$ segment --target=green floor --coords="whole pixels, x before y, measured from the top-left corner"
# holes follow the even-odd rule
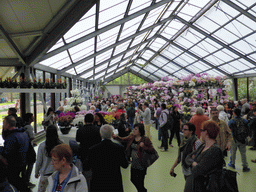
[[[169,173],[171,167],[177,157],[178,148],[176,139],[173,140],[174,148],[169,148],[169,152],[162,152],[156,147],[160,145],[160,141],[157,140],[157,133],[156,129],[152,127],[151,129],[152,137],[152,141],[155,148],[158,152],[160,157],[152,166],[148,168],[147,173],[145,180],[145,186],[149,192],[182,192],[184,188],[185,182],[181,169],[181,167],[179,164],[174,171],[178,174],[176,178],[170,176]],[[247,157],[249,165],[252,171],[245,173],[242,172],[241,157],[238,150],[237,155],[236,169],[238,173],[237,180],[238,182],[239,192],[255,192],[256,190],[255,174],[256,174],[256,163],[251,163],[251,159],[256,159],[256,151],[252,151],[248,149],[247,152]],[[126,169],[122,169],[122,173],[124,189],[125,192],[136,192],[136,189],[130,181],[130,166]],[[31,181],[36,184],[39,180],[34,178],[34,171],[31,177]],[[32,192],[36,192],[38,188],[34,188]],[[226,161],[227,163],[230,157],[226,157]]]

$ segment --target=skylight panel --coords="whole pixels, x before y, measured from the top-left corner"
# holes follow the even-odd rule
[[[94,65],[94,59],[91,59],[77,66],[76,69],[78,69],[78,73],[80,73],[89,69],[90,67],[91,69]]]
[[[204,63],[200,61],[196,61],[198,62],[195,62],[192,66],[198,67],[197,68],[202,70],[202,71],[210,69],[210,67]]]
[[[115,0],[102,0],[101,2],[100,0],[100,5],[99,22],[99,28],[101,28],[107,25],[123,18],[127,7],[128,1],[126,0],[121,1],[123,2],[119,2]]]
[[[170,45],[170,48],[169,46],[168,51],[172,53],[177,56],[183,53],[183,51],[179,49],[172,45]]]
[[[175,71],[182,69],[175,64],[171,62],[170,62],[163,68],[168,67],[174,71]]]
[[[72,64],[70,58],[68,57],[64,58],[63,58],[57,62],[53,63],[54,64],[48,65],[51,67],[59,70],[64,68],[65,67],[66,67]]]
[[[231,0],[231,1],[239,6],[244,9],[248,8],[249,7],[255,3],[255,0],[245,0],[247,1],[241,0]]]
[[[199,47],[202,49],[203,49],[209,53],[211,53],[217,51],[218,49],[209,43],[205,40],[196,45]]]
[[[189,63],[182,58],[180,57],[177,58],[173,61],[181,65],[182,66],[184,66],[188,64]]]
[[[142,15],[141,15],[125,23],[121,34],[120,39],[121,40],[127,37],[132,35],[133,33],[134,35],[139,26],[145,14],[144,14]]]
[[[171,5],[168,9],[163,16],[161,20],[162,20],[170,16],[174,10],[178,5],[180,2],[180,0],[177,1],[178,0],[173,1]]]
[[[143,24],[143,25],[141,29],[142,30],[150,26],[151,25],[153,25],[156,21],[160,14],[163,10],[163,8],[166,6],[164,5],[161,6],[155,9],[150,11],[144,23]]]
[[[254,46],[250,46],[248,43],[243,40],[241,40],[237,42],[236,43],[231,45],[231,47],[232,47],[239,51],[240,52],[242,52],[244,54],[248,54],[256,50],[256,48]]]
[[[139,65],[143,65],[147,62],[141,59],[138,59],[136,63],[141,64]]]
[[[227,62],[234,59],[234,58],[230,56],[221,50],[217,52],[212,55],[215,56],[221,60],[225,62]]]
[[[164,66],[162,69],[163,69],[171,74],[172,73],[175,71],[169,67]]]
[[[105,48],[106,47],[111,45],[115,43],[116,42],[116,38],[120,28],[120,26],[118,26],[105,32],[97,36],[97,51],[98,51]]]
[[[151,75],[147,77],[151,79],[154,81],[158,81],[159,79],[160,78],[156,78],[154,75]]]
[[[205,56],[209,55],[209,52],[205,50],[198,46],[195,46],[191,48],[190,51],[197,55],[201,57],[205,57]]]
[[[215,9],[217,9],[224,12],[225,13],[232,17],[235,17],[239,14],[241,13],[236,10],[232,8],[232,7],[221,1],[220,0],[219,4],[216,4],[213,8],[212,10],[215,11]]]
[[[215,66],[219,65],[223,63],[223,61],[217,57],[213,56],[214,55],[210,55],[205,58],[204,59]]]
[[[42,64],[46,66],[50,66],[57,63],[62,62],[64,62],[61,60],[65,60],[67,59],[70,61],[67,63],[71,63],[70,59],[68,55],[67,51],[64,51],[47,59],[40,62],[40,64]]]
[[[214,69],[210,69],[212,70],[208,70],[206,73],[210,74],[208,75],[217,76],[224,76],[224,74]]]
[[[151,2],[151,0],[133,0],[129,13],[129,15],[130,15],[149,6],[150,6]]]
[[[184,36],[181,36],[179,37],[174,41],[178,43],[177,44],[181,45],[183,47],[188,49],[189,48],[193,46],[195,44],[193,43],[189,40],[188,39],[183,37]]]
[[[139,54],[135,54],[132,58],[132,60],[136,59],[137,58]]]
[[[155,67],[150,64],[149,64],[144,68],[151,72],[153,72],[159,69]]]
[[[106,74],[105,79],[113,75],[115,73],[111,73],[107,75]]]
[[[143,70],[141,70],[140,73],[141,74],[147,77],[147,76],[151,75]]]
[[[142,44],[138,50],[139,51],[143,50],[146,46],[147,44],[148,43],[143,43],[145,44]]]
[[[112,60],[111,59],[110,66],[111,66],[116,63],[120,61],[121,61],[122,55],[118,57]]]
[[[75,46],[70,48],[69,51],[70,54],[73,61],[74,62],[76,62],[84,58],[89,55],[93,54],[94,50],[94,39],[92,38],[88,40]]]
[[[152,44],[151,43],[150,47],[154,47],[159,49],[168,42],[166,42],[166,41],[160,38],[156,38]]]
[[[62,39],[60,39],[51,49],[46,52],[48,53],[62,46],[64,46],[64,43]]]
[[[186,53],[185,53],[180,56],[180,57],[188,63],[192,63],[196,61],[196,59],[188,54]]]
[[[172,27],[168,27],[168,25],[161,33],[161,35],[167,38],[167,39],[171,39],[178,31],[178,29]]]
[[[159,29],[161,26],[158,26],[156,27],[152,30],[151,31],[148,37],[146,38],[148,39],[155,35],[156,35],[156,33]]]
[[[250,68],[256,67],[256,65],[250,62],[249,62],[246,60],[242,58],[238,60],[238,61],[247,66]]]
[[[247,27],[243,24],[235,20],[233,21],[224,27],[226,29],[233,33],[239,37],[242,37],[252,32],[252,30],[251,29]],[[255,22],[254,25],[256,24]]]
[[[144,59],[149,60],[154,54],[154,52],[147,50],[146,50],[142,56]]]
[[[196,26],[202,29],[203,30],[208,32],[211,33],[218,29],[220,26],[220,25],[204,16],[203,16],[195,23],[195,27]]]
[[[117,73],[124,69],[124,67],[119,68],[117,71],[116,69],[116,73]]]
[[[67,71],[66,72],[73,75],[76,75],[76,73],[74,69],[73,68]]]
[[[125,54],[125,58],[127,58],[134,54],[134,50],[136,49],[133,49],[131,50]]]
[[[127,50],[128,46],[131,41],[132,40],[130,40],[126,42],[120,45],[119,45],[115,48],[115,52],[114,55],[115,55],[124,51]]]
[[[83,78],[88,78],[93,75],[93,71],[91,71],[81,76]]]
[[[239,72],[239,70],[235,68],[228,64],[222,66],[219,68],[227,72],[228,73],[232,73]]]
[[[135,66],[132,66],[131,69],[137,72],[141,69]]]
[[[200,69],[194,66],[195,65],[189,65],[191,66],[186,66],[186,70],[187,69],[195,73],[199,73],[202,72],[202,69]]]
[[[105,72],[103,72],[101,73],[97,75],[96,75],[94,79],[96,79],[96,80],[100,78],[105,75]]]
[[[223,42],[227,42],[225,43],[229,44],[237,40],[238,39],[240,38],[236,36],[230,32],[223,28],[221,28],[221,29],[216,32],[215,32],[213,36],[219,39]]]
[[[111,49],[109,50],[105,52],[104,52],[96,57],[96,65],[110,58],[111,54],[113,50],[114,49]]]
[[[199,42],[202,38],[203,38],[205,37],[200,34],[200,36],[198,36],[198,34],[195,30],[191,29],[188,30],[184,33],[182,34],[182,38],[186,39],[188,41],[193,44],[195,44]],[[178,37],[176,41],[179,42],[180,37],[179,39]]]
[[[256,53],[252,54],[251,53],[248,57],[256,62]]]
[[[127,64],[127,60],[126,60],[122,62],[121,62],[119,66],[120,67],[121,67]]]
[[[112,71],[116,70],[117,66],[109,66],[107,72],[108,73],[112,72]]]
[[[105,64],[98,67],[96,65],[95,73],[97,73],[103,70],[104,68],[106,71],[108,64],[108,63]]]
[[[63,36],[67,44],[68,43],[69,43],[87,35],[95,30],[95,7],[97,6],[93,6],[83,17],[80,21],[79,21]]]
[[[133,43],[132,41],[131,47],[132,47],[140,43],[141,43],[144,38],[146,34],[146,32],[134,38]]]
[[[161,56],[162,55],[170,59],[170,60],[176,57],[178,55],[176,55],[169,51],[165,50],[166,51],[161,52]]]
[[[154,60],[158,61],[164,64],[167,64],[169,61],[161,56],[157,56]]]
[[[191,4],[190,0],[181,10],[178,14],[178,16],[179,16],[184,19],[188,21],[194,16],[201,10],[198,6],[193,5],[193,3]]]

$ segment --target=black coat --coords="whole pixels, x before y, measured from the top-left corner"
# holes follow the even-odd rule
[[[99,127],[95,126],[92,124],[87,124],[77,130],[76,137],[76,141],[79,142],[80,142],[79,151],[79,153],[81,160],[83,163],[84,164],[85,159],[88,154],[89,148],[96,144],[100,143],[101,142],[100,129]]]
[[[128,166],[128,162],[125,156],[124,148],[118,144],[114,143],[110,140],[105,139],[100,143],[90,148],[89,153],[87,165],[87,169],[92,169],[91,192],[103,192],[101,191],[110,192],[123,192],[122,176],[121,175],[120,167],[127,168]]]

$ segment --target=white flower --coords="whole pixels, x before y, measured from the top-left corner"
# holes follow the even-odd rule
[[[82,105],[79,107],[81,111],[85,110],[86,112],[87,108],[86,105]]]
[[[224,85],[228,85],[229,83],[229,85],[233,83],[232,82],[230,79],[226,79],[223,83]]]
[[[208,94],[209,92],[209,95],[213,97],[217,95],[217,89],[209,89]]]
[[[194,87],[195,86],[195,82],[194,81],[190,81],[189,86],[190,87]]]
[[[64,112],[73,111],[73,107],[69,105],[65,105],[67,106],[64,106]]]
[[[172,88],[172,93],[175,95],[177,95],[177,92],[173,89]]]
[[[184,93],[180,93],[179,96],[180,97],[184,97]]]
[[[195,89],[190,90],[192,91],[194,95],[197,95],[198,93],[199,92]]]
[[[80,94],[80,90],[76,89],[74,90],[72,90],[71,93],[73,96],[79,96]]]

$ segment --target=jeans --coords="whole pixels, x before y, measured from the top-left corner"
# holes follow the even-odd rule
[[[162,137],[162,130],[160,129],[158,129],[158,140],[160,141]]]
[[[146,169],[144,170],[142,170],[131,168],[131,181],[134,185],[136,188],[138,192],[147,192],[147,190],[144,185],[144,181],[146,173]]]
[[[168,135],[169,137],[168,133],[168,129],[166,129],[160,128],[160,129],[162,133],[162,142],[161,147],[164,147],[165,150],[169,149],[168,148]]]
[[[180,131],[178,130],[171,130],[170,141],[169,139],[169,144],[170,146],[172,144],[172,140],[174,136],[175,133],[176,135],[177,140],[178,144],[179,147],[181,142],[180,137]]]
[[[236,156],[237,147],[239,150],[241,155],[242,165],[243,167],[247,167],[246,151],[246,144],[243,144],[237,141],[235,141],[237,142],[233,141],[232,148],[232,164],[236,165],[235,164]]]
[[[135,128],[134,127],[134,121],[135,117],[130,117],[129,116],[128,121],[131,126],[131,129]]]
[[[159,125],[159,120],[155,117],[154,116],[155,123],[155,127],[158,131]]]

